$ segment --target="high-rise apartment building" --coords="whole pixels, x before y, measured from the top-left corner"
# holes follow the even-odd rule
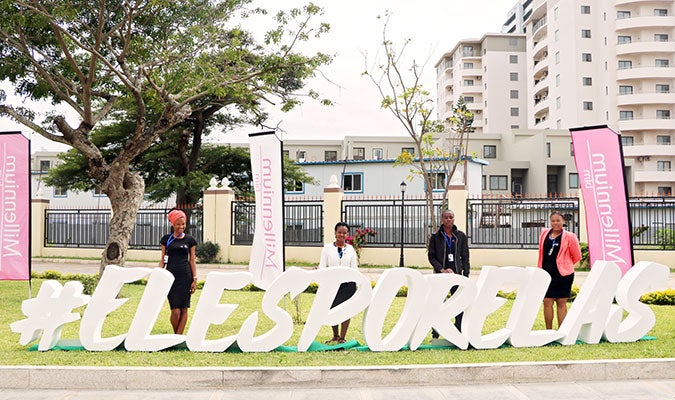
[[[439,117],[448,117],[448,108],[459,96],[480,98],[482,108],[476,107],[476,138],[479,143],[487,141],[485,134],[500,137],[511,134],[516,127],[534,130],[558,130],[584,126],[607,125],[621,133],[629,190],[638,193],[671,193],[675,185],[675,171],[670,168],[675,159],[675,146],[671,145],[675,129],[675,123],[671,118],[675,108],[675,95],[672,90],[675,83],[674,57],[675,53],[675,3],[671,0],[528,0],[518,2],[509,13],[500,35],[485,35],[482,40],[461,42],[437,63]],[[455,75],[463,73],[462,50],[468,43],[476,43],[481,49],[480,67],[484,75],[481,93],[467,92]],[[535,178],[534,169],[546,170],[547,192],[553,187],[564,193],[574,188],[575,181],[573,165],[556,165],[547,162],[541,166],[527,165],[525,174],[531,182],[544,181],[543,177]],[[524,41],[522,48],[501,54],[499,47],[489,45],[492,39],[498,37],[505,41]],[[501,55],[521,63],[520,70],[504,61]],[[551,144],[548,132],[541,132],[548,138],[538,142]],[[527,160],[531,150],[525,150],[520,154]],[[555,145],[565,146],[560,137]],[[515,141],[498,139],[501,144]],[[513,149],[505,149],[501,153],[511,153]],[[551,150],[533,149],[538,152]],[[520,103],[514,102],[514,94]]]

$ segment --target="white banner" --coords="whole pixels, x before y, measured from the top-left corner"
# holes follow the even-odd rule
[[[272,131],[249,134],[250,146],[250,154],[256,205],[255,229],[249,264],[249,270],[253,276],[253,284],[262,289],[267,289],[273,280],[279,276],[284,271],[283,204],[283,174],[282,143]]]

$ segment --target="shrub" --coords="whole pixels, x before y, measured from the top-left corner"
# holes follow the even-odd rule
[[[206,242],[199,244],[196,249],[196,255],[198,263],[210,263],[216,260],[217,255],[220,250],[220,246],[218,244],[210,242],[211,241],[206,241]]]
[[[654,305],[675,305],[675,289],[667,289],[667,290],[648,293],[641,296],[640,300],[642,303]]]

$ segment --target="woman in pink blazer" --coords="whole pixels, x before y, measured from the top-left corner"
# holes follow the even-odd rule
[[[543,302],[546,329],[552,329],[553,313],[554,315],[553,304],[556,302],[558,327],[562,324],[567,312],[567,300],[570,296],[572,286],[574,279],[574,266],[581,258],[581,251],[578,238],[574,233],[564,230],[564,217],[559,211],[553,211],[550,216],[550,229],[543,229],[539,239],[539,251],[538,266],[548,272],[552,278]]]

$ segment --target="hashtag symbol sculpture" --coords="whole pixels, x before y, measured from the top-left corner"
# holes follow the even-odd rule
[[[80,319],[80,314],[70,312],[74,309],[89,303],[90,296],[83,294],[83,284],[78,281],[71,281],[62,286],[58,281],[50,280],[44,282],[35,298],[22,301],[22,312],[27,318],[10,324],[11,332],[21,333],[20,344],[25,345],[35,340],[42,334],[38,347],[38,351],[45,351],[54,347],[60,338],[63,325]]]

